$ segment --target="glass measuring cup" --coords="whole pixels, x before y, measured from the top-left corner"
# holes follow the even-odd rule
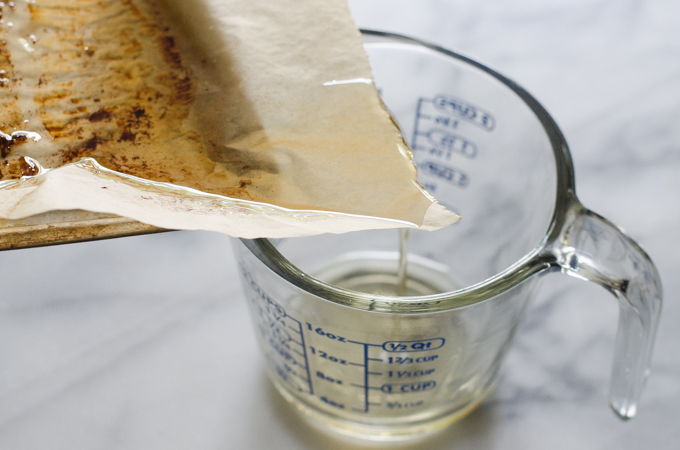
[[[382,97],[410,141],[419,170],[419,181],[443,203],[464,218],[461,222],[436,232],[411,231],[408,243],[406,296],[397,296],[400,239],[395,229],[279,240],[242,240],[234,246],[267,372],[279,391],[306,416],[334,430],[373,439],[409,438],[440,429],[471,411],[494,388],[502,361],[544,273],[559,271],[602,285],[619,299],[620,312],[609,396],[611,408],[623,419],[633,418],[646,377],[661,306],[661,285],[656,269],[642,249],[608,221],[583,207],[575,196],[573,169],[565,139],[550,116],[527,92],[498,73],[463,56],[412,39],[378,32],[364,32],[364,41]]]

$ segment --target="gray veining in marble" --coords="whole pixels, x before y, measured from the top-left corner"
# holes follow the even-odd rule
[[[625,229],[650,255],[660,270],[664,286],[665,304],[650,377],[636,418],[624,424],[607,408],[606,395],[617,317],[617,303],[604,289],[560,274],[548,275],[504,367],[498,390],[474,413],[430,440],[401,448],[501,450],[582,449],[677,449],[680,441],[680,305],[680,258],[676,255],[680,244],[680,2],[655,0],[458,1],[350,0],[358,26],[405,34],[463,52],[487,63],[529,90],[553,114],[570,144],[576,169],[577,191],[584,204]],[[271,388],[261,371],[228,237],[210,233],[184,232],[0,253],[0,450],[226,449],[346,449],[363,447],[330,437],[301,422]]]

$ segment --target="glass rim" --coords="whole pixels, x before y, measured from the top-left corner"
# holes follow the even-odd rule
[[[375,42],[403,43],[426,48],[463,62],[491,76],[513,91],[531,110],[539,121],[549,139],[554,154],[557,179],[555,199],[551,221],[541,242],[516,262],[498,273],[480,282],[454,291],[420,296],[389,296],[368,294],[339,287],[319,280],[300,270],[279,252],[268,239],[241,239],[242,244],[272,271],[296,287],[311,294],[329,301],[357,309],[390,313],[422,313],[456,309],[484,301],[508,290],[530,277],[555,265],[555,260],[544,251],[557,237],[571,204],[576,202],[573,164],[565,138],[554,120],[547,111],[535,98],[519,85],[486,65],[466,56],[427,42],[394,33],[361,29],[362,37],[373,38]]]

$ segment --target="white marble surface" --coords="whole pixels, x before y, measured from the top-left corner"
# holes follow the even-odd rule
[[[584,204],[621,226],[646,249],[661,271],[666,300],[650,377],[637,418],[623,424],[607,409],[606,392],[617,318],[616,300],[600,287],[561,275],[548,275],[505,366],[498,390],[474,413],[438,436],[410,447],[433,449],[677,449],[680,441],[680,326],[680,276],[680,141],[680,2],[655,0],[457,1],[352,0],[350,4],[359,26],[411,35],[479,58],[524,86],[553,114],[570,143],[577,173],[577,191]],[[274,393],[262,373],[230,249],[229,237],[208,233],[173,233],[100,242],[0,253],[0,450],[192,449],[337,449],[362,448],[319,433],[300,421]]]

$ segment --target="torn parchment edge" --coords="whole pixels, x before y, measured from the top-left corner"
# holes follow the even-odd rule
[[[226,197],[168,183],[152,181],[107,169],[90,157],[53,169],[40,168],[39,175],[0,183],[0,217],[8,219],[21,219],[29,216],[54,210],[82,209],[95,212],[115,214],[154,226],[171,229],[204,230],[215,231],[242,238],[274,238],[304,236],[326,233],[341,233],[371,229],[414,228],[429,230],[439,229],[460,219],[435,202],[431,205],[421,226],[401,220],[319,210],[296,210],[263,203]],[[60,192],[59,197],[51,192]]]

